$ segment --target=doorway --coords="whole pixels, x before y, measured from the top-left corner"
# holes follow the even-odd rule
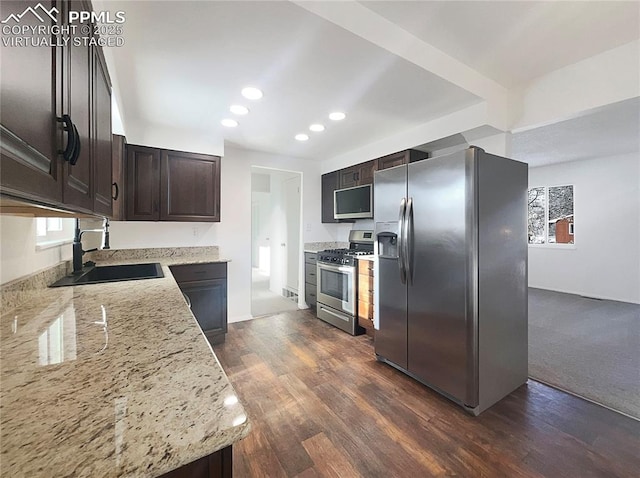
[[[252,238],[251,253],[252,277],[251,312],[253,317],[265,316],[298,309],[299,291],[301,232],[301,173],[258,167],[251,167],[251,210]]]

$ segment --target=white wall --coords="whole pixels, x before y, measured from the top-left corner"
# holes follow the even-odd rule
[[[575,248],[571,249],[529,247],[529,286],[579,294],[593,297],[640,303],[640,153],[571,162],[529,169],[529,187],[574,184]]]
[[[4,284],[10,281],[53,266],[64,260],[70,260],[72,255],[72,244],[67,244],[38,251],[36,249],[36,218],[1,215],[0,220],[0,251],[1,255],[0,266],[0,283]]]
[[[582,115],[602,106],[640,96],[640,71],[638,67],[638,59],[640,55],[640,40],[635,40],[629,43],[556,70],[511,91],[510,98],[511,131],[519,131],[529,129]]]
[[[230,322],[250,318],[251,256],[251,166],[257,166],[302,172],[302,216],[303,242],[330,241],[346,241],[350,225],[321,224],[320,163],[265,153],[226,147],[221,164],[221,223],[162,223],[140,222],[111,222],[111,248],[160,247],[207,245],[219,245],[221,256],[231,259],[228,270],[228,313]],[[197,235],[192,234],[195,228]],[[299,284],[304,283],[303,277]]]

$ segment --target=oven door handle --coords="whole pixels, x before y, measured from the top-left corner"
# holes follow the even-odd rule
[[[317,263],[318,268],[331,271],[338,272],[343,272],[349,274],[353,274],[354,272],[354,267],[350,266],[338,266],[330,265],[322,263]]]

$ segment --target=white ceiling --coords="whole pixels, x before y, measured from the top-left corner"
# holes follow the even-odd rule
[[[477,97],[289,2],[215,2],[108,2],[109,9],[126,11],[125,46],[113,50],[126,128],[134,122],[175,126],[179,129],[207,132],[223,132],[225,140],[247,148],[321,160],[377,138],[391,135],[480,101]],[[223,130],[219,123],[222,118],[232,117],[227,108],[234,103],[244,104],[252,110],[248,116],[237,118],[241,126]],[[247,85],[256,85],[264,91],[264,98],[251,102],[241,97],[240,90]],[[332,123],[326,116],[334,110],[346,111],[347,120]],[[322,133],[308,132],[309,124],[321,122],[328,128]],[[305,143],[296,142],[293,137],[303,131],[312,138]]]
[[[640,37],[640,1],[453,1],[364,1],[360,3],[421,39],[506,87],[513,87],[570,64],[632,41]]]
[[[542,166],[554,163],[597,158],[633,153],[640,154],[640,97],[606,106],[591,114],[571,119],[550,125],[514,134],[512,138],[512,158],[526,162],[532,167]]]
[[[159,130],[189,131],[201,135],[223,136],[227,144],[297,157],[324,160],[415,127],[439,117],[477,103],[483,99],[378,46],[293,3],[280,1],[166,1],[160,2],[115,0],[101,3],[110,11],[125,10],[124,46],[108,49],[126,131],[157,126]],[[640,2],[570,2],[380,1],[363,3],[362,11],[381,16],[452,57],[505,86],[515,85],[640,37]],[[233,130],[220,126],[220,119],[234,116],[228,112],[229,105],[238,103],[248,106],[251,111],[247,117],[236,117],[241,125]],[[240,89],[248,85],[260,86],[266,96],[255,103],[241,98]],[[348,119],[338,123],[329,121],[326,116],[333,110],[345,110]],[[308,132],[309,124],[320,122],[328,128],[322,133]],[[303,131],[311,138],[303,144],[292,138]]]

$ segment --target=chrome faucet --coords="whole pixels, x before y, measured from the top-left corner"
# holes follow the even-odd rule
[[[102,229],[94,229],[80,230],[79,219],[76,219],[76,222],[73,245],[73,273],[76,274],[82,272],[83,266],[82,258],[84,254],[98,250],[97,248],[86,250],[82,250],[82,235],[87,232],[99,232],[104,234],[104,242],[103,249],[110,249],[109,238],[109,222],[108,218],[104,218],[104,224]]]

